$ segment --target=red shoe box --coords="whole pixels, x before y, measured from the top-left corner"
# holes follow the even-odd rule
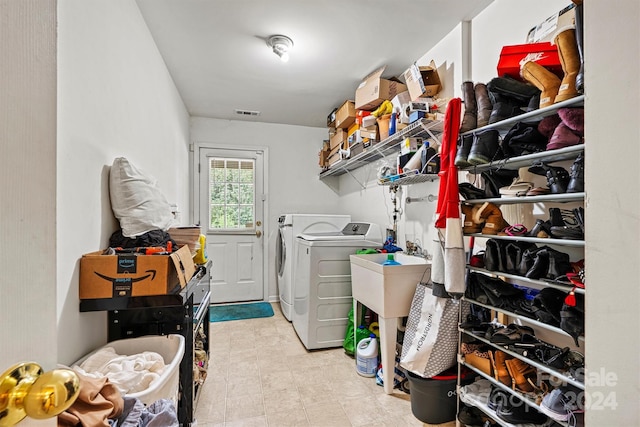
[[[520,71],[521,65],[528,61],[535,61],[555,74],[562,78],[564,74],[562,68],[558,54],[557,47],[549,42],[539,42],[519,45],[503,46],[497,67],[498,76],[502,77],[507,76],[520,80],[523,80],[520,76]]]

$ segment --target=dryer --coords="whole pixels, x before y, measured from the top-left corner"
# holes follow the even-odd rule
[[[352,220],[350,215],[312,214],[284,214],[278,217],[278,236],[276,242],[276,261],[277,283],[279,293],[281,310],[287,320],[292,321],[293,301],[293,282],[295,266],[295,243],[297,235],[303,233],[334,233],[339,231]]]
[[[348,313],[352,306],[350,255],[363,248],[382,248],[383,240],[380,226],[372,223],[353,222],[348,224],[340,232],[306,233],[300,234],[297,239],[297,251],[295,275],[293,322],[294,328],[304,346],[308,349],[339,347],[343,345],[348,321]]]

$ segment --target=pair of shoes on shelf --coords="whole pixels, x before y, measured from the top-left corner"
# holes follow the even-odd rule
[[[579,95],[578,88],[582,89],[583,80],[581,71],[583,62],[581,45],[578,41],[578,34],[575,28],[566,28],[554,36],[554,45],[557,46],[564,74],[562,79],[546,68],[534,61],[527,61],[522,64],[520,72],[521,77],[527,82],[531,83],[541,91],[539,103],[539,108],[544,108],[556,103],[570,99]]]
[[[538,343],[538,341],[535,337],[535,332],[531,327],[510,323],[507,327],[496,330],[489,339],[491,343],[504,346],[516,343]]]
[[[464,168],[484,164],[488,164],[496,160],[504,159],[505,157],[500,144],[500,136],[498,131],[494,129],[487,129],[461,135],[458,138],[454,163],[457,168]]]
[[[569,422],[573,420],[576,414],[584,412],[584,393],[580,390],[574,387],[568,386],[563,386],[554,389],[543,398],[540,407],[540,411],[556,421]]]
[[[513,396],[496,386],[492,385],[487,404],[488,408],[495,411],[497,417],[511,424],[545,424],[548,420],[547,416],[537,411],[515,396]]]
[[[489,123],[489,119],[492,109],[492,104],[488,94],[487,88],[484,83],[474,83],[470,81],[465,81],[462,85],[462,96],[465,109],[459,131],[461,134],[477,128],[485,126]]]
[[[515,358],[508,354],[500,350],[490,351],[490,359],[492,363],[495,378],[503,384],[510,387],[514,390],[522,392],[533,392],[536,388],[535,384],[537,376],[537,371],[534,367],[519,359]]]
[[[465,215],[463,231],[466,234],[479,233],[491,235],[497,235],[499,231],[503,230],[509,226],[503,216],[499,207],[493,203],[485,202],[486,203],[470,205],[462,204],[461,208],[464,215]]]
[[[555,238],[564,239],[580,240],[584,239],[584,208],[580,207],[571,210],[567,209],[553,208],[549,208],[551,226],[550,231],[551,236]]]
[[[485,191],[472,185],[472,184],[467,182],[463,182],[458,184],[458,189],[459,193],[465,200],[482,199],[487,198]]]
[[[478,408],[473,406],[468,406],[464,404],[461,404],[460,410],[457,415],[458,421],[463,425],[467,427],[490,427],[498,425]]]
[[[552,194],[577,193],[584,192],[584,156],[581,152],[574,161],[569,172],[562,167],[549,165],[543,162],[534,163],[527,171],[537,175],[545,176],[547,180],[548,192]],[[532,189],[527,192],[527,195],[538,195],[546,191],[542,188],[537,186],[535,194]]]

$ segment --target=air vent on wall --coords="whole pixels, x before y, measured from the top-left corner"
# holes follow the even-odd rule
[[[259,111],[255,111],[245,110],[235,109],[235,113],[238,115],[245,116],[256,116],[260,115],[260,112]]]

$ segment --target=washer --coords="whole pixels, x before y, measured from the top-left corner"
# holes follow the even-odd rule
[[[343,346],[348,321],[348,314],[352,306],[350,255],[363,248],[382,248],[383,241],[380,227],[376,224],[359,222],[353,222],[346,225],[341,232],[303,233],[297,236],[297,249],[294,294],[293,326],[304,346],[309,350]]]
[[[276,260],[277,282],[279,293],[281,309],[286,319],[291,321],[293,309],[293,282],[295,266],[295,241],[298,234],[310,232],[315,233],[337,232],[352,220],[350,215],[310,214],[284,214],[278,217],[278,236],[276,242]]]

